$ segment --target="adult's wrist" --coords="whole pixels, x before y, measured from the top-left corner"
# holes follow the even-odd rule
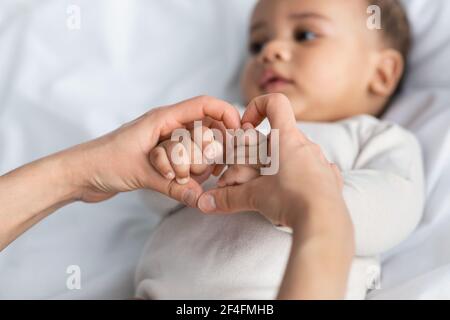
[[[345,203],[341,195],[336,195],[332,197],[315,198],[315,201],[308,202],[304,201],[293,202],[293,206],[290,206],[289,223],[295,234],[297,234],[305,240],[310,238],[325,237],[332,239],[340,239],[353,245],[354,235],[353,225]]]
[[[39,159],[39,164],[42,168],[42,172],[46,172],[49,180],[49,185],[53,186],[54,194],[54,201],[56,205],[58,204],[74,202],[80,199],[82,192],[82,184],[81,180],[83,175],[81,173],[81,165],[71,159],[70,151],[63,151],[40,160]]]
[[[47,172],[48,178],[54,187],[55,193],[55,200],[59,203],[68,203],[78,201],[82,199],[82,197],[89,185],[89,178],[93,175],[92,170],[92,162],[99,161],[98,159],[93,159],[87,154],[89,149],[89,142],[87,143],[78,145],[54,154],[40,160],[39,161],[44,168],[42,171]]]
[[[344,299],[349,272],[354,253],[354,246],[353,229],[346,220],[342,218],[342,225],[331,226],[325,218],[327,213],[319,211],[329,209],[325,207],[314,206],[307,209],[303,207],[304,212],[298,214],[304,219],[297,219],[293,228],[293,240],[290,257],[279,293],[278,299]],[[342,212],[333,213],[347,215],[346,208],[341,208]]]

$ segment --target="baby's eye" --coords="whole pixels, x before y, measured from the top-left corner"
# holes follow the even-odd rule
[[[251,42],[249,46],[249,51],[252,55],[256,55],[260,53],[262,50],[264,46],[264,42]]]
[[[296,31],[294,35],[295,40],[299,42],[310,41],[314,40],[318,37],[317,36],[314,32],[302,30],[298,30],[300,31]]]

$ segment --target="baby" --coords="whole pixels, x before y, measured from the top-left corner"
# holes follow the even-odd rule
[[[404,9],[397,0],[260,0],[257,4],[251,21],[249,57],[242,75],[242,90],[246,103],[261,94],[282,93],[290,99],[300,129],[321,147],[328,160],[340,167],[344,180],[344,197],[354,223],[357,255],[354,260],[348,286],[347,298],[362,299],[378,280],[379,272],[378,256],[400,243],[414,230],[421,218],[424,198],[422,161],[419,145],[412,135],[397,125],[377,119],[384,111],[399,88],[406,64],[410,43],[410,29]],[[288,230],[277,228],[259,214],[249,212],[232,215],[202,215],[198,209],[177,206],[164,199],[157,210],[168,214],[154,231],[147,245],[136,273],[137,296],[141,298],[160,299],[272,299],[276,296],[289,255],[291,236]],[[205,167],[179,167],[171,161],[170,143],[163,142],[164,151],[152,164],[166,177],[185,184],[188,173],[199,174],[205,171]],[[381,29],[370,29],[367,24],[367,7],[375,4],[381,8]],[[236,175],[225,173],[218,185],[241,183]],[[216,185],[217,179],[209,178],[205,187]],[[266,122],[258,129],[266,133],[270,130]],[[151,202],[154,207],[158,196],[153,193]]]

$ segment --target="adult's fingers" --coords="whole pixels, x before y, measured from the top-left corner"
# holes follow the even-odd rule
[[[191,122],[204,119],[209,117],[215,120],[223,122],[227,128],[236,129],[240,127],[240,115],[236,108],[227,102],[214,98],[205,96],[198,97],[183,101],[174,105],[164,107],[159,110],[166,119],[160,124],[162,125],[160,135],[163,136],[169,134],[174,130],[184,126]]]
[[[206,170],[202,173],[199,175],[192,174],[191,177],[191,179],[193,179],[198,183],[201,185],[204,182],[210,177],[214,169],[214,167],[210,166],[208,166]]]
[[[242,119],[242,123],[249,123],[256,127],[266,118],[268,118],[272,128],[283,130],[296,128],[295,116],[290,101],[285,95],[276,93],[278,94],[271,94],[260,96],[252,100],[247,107]]]
[[[144,184],[146,188],[154,190],[172,198],[185,204],[191,207],[197,207],[197,201],[201,194],[204,192],[202,187],[196,179],[191,179],[185,184],[180,184],[174,179],[170,180],[166,178],[161,176],[156,170],[149,170],[148,175],[145,179]]]
[[[245,184],[214,189],[204,193],[200,197],[198,201],[198,207],[202,212],[207,213],[221,212],[224,213],[232,213],[244,211],[252,211],[256,210],[256,207],[254,195],[257,194],[258,184],[256,179]]]
[[[202,187],[200,186],[198,182],[193,179],[189,179],[189,180],[186,184],[182,185],[178,183],[174,180],[168,182],[163,193],[174,199],[194,208],[197,207],[197,203],[199,198],[203,191]]]
[[[220,187],[230,186],[243,184],[256,178],[260,176],[259,169],[253,167],[248,165],[235,165],[228,168],[216,183]]]

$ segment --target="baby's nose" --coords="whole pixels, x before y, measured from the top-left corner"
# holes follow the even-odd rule
[[[272,41],[266,44],[262,53],[260,56],[260,63],[264,63],[285,62],[290,61],[291,59],[291,52],[288,45],[282,41],[278,40],[276,41]]]

